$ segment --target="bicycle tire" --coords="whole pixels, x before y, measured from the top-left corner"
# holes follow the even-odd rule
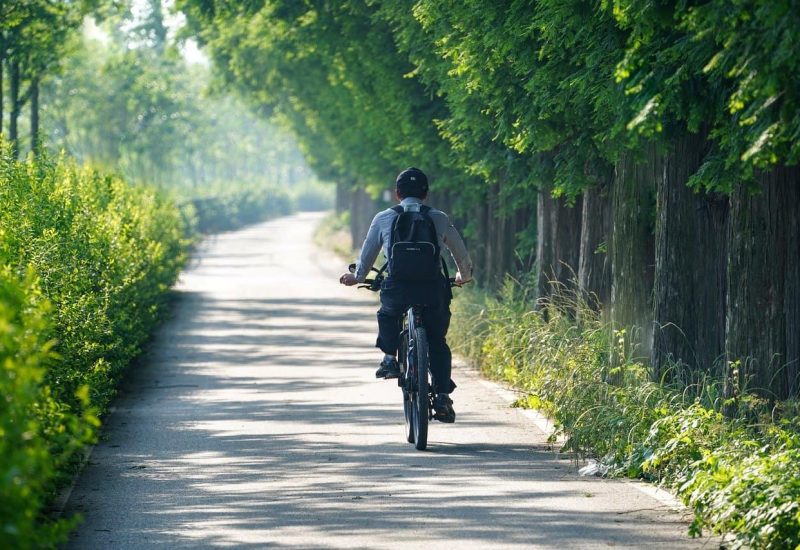
[[[415,439],[413,424],[413,406],[409,390],[408,377],[411,371],[410,365],[408,361],[408,342],[407,331],[403,333],[398,350],[398,360],[401,367],[401,374],[400,385],[402,390],[405,425],[405,434],[407,442],[414,443]]]
[[[429,352],[427,335],[424,327],[416,327],[414,337],[414,348],[416,367],[416,384],[412,394],[415,446],[416,450],[424,450],[427,445],[429,410],[429,385],[428,381],[429,371]]]

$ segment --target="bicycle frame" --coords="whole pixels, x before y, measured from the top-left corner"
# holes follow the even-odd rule
[[[407,376],[405,371],[406,363],[405,349],[403,349],[403,343],[407,338],[408,342],[407,346],[409,357],[409,363],[413,365],[415,362],[416,341],[413,335],[416,334],[416,329],[421,327],[424,328],[422,313],[422,306],[415,305],[408,308],[403,317],[400,341],[401,343],[399,351],[400,353],[398,358],[402,375],[398,380],[398,386],[403,387],[410,392],[416,390],[416,385],[412,377]]]

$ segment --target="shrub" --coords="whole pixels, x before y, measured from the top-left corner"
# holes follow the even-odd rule
[[[766,548],[796,548],[800,542],[800,432],[794,403],[779,404],[784,420],[773,423],[765,403],[741,398],[738,418],[726,418],[720,410],[729,405],[720,398],[720,382],[709,377],[692,386],[664,385],[651,381],[647,367],[623,358],[612,368],[608,358],[624,349],[625,333],[612,334],[599,315],[573,293],[557,291],[551,299],[536,304],[526,289],[532,286],[509,280],[495,298],[475,291],[461,292],[456,300],[451,337],[455,348],[473,360],[489,375],[510,382],[528,393],[519,404],[536,406],[553,416],[557,431],[566,436],[566,448],[580,457],[591,456],[602,461],[610,474],[653,479],[673,488],[696,513],[689,532],[695,536],[705,530],[733,535],[733,545]]]
[[[291,189],[292,202],[298,211],[323,211],[332,209],[334,206],[334,200],[335,190],[334,186],[315,181],[305,181],[297,185]]]
[[[196,217],[198,230],[205,234],[232,230],[271,218],[292,213],[292,201],[287,193],[276,188],[264,187],[235,187],[212,195],[197,197],[186,204],[193,212]]]
[[[53,408],[59,413],[62,425],[74,429],[76,418],[58,408],[42,384],[47,364],[54,359],[51,342],[46,341],[48,304],[42,300],[34,279],[30,274],[22,283],[6,266],[0,270],[0,393],[0,495],[0,546],[7,548],[26,546],[39,546],[59,537],[67,526],[63,523],[40,526],[38,516],[43,505],[47,483],[52,479],[56,463],[42,434],[41,411]],[[60,436],[65,439],[80,440],[79,434],[71,431]]]
[[[42,512],[59,479],[68,475],[76,460],[76,451],[92,439],[98,419],[112,397],[120,374],[138,352],[159,319],[169,290],[187,257],[187,227],[176,207],[148,187],[130,187],[118,178],[79,168],[66,158],[17,162],[0,142],[0,360],[3,366],[0,379],[3,398],[0,408],[1,447],[0,476],[3,492],[0,501],[0,546],[17,548],[50,546],[56,543],[68,522],[49,522]]]
[[[354,255],[353,245],[351,236],[348,210],[338,214],[334,212],[329,212],[317,225],[313,234],[313,239],[316,245],[321,249],[330,251],[345,261],[350,262]]]

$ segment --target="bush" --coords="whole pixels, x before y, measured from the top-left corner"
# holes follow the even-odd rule
[[[217,194],[195,198],[187,203],[197,220],[197,229],[202,233],[207,234],[232,230],[272,218],[291,213],[293,209],[291,200],[288,194],[282,190],[265,187],[258,187],[252,188],[242,187],[228,190]]]
[[[118,178],[79,168],[67,159],[17,162],[0,143],[0,359],[3,365],[0,382],[3,398],[0,408],[1,455],[0,546],[18,548],[52,546],[64,533],[65,522],[48,522],[41,510],[58,483],[76,462],[76,452],[90,440],[98,423],[96,417],[108,406],[121,372],[138,353],[160,317],[169,290],[187,257],[188,229],[175,206],[147,187],[130,187]]]
[[[83,438],[77,417],[59,407],[43,384],[46,367],[54,358],[51,342],[47,341],[49,304],[43,300],[32,276],[21,281],[6,267],[0,269],[0,379],[0,492],[0,546],[6,548],[33,547],[45,545],[63,535],[68,525],[63,522],[40,526],[39,513],[45,503],[47,485],[51,481],[60,458],[66,457],[73,446],[70,442],[82,442]],[[48,424],[59,424],[67,428],[62,433],[50,432],[54,443],[57,439],[62,451],[60,457],[51,456],[48,443],[43,436],[45,429],[43,419]],[[55,413],[59,420],[41,418],[44,411]]]
[[[624,347],[625,332],[612,335],[599,315],[572,293],[558,292],[537,308],[525,285],[509,280],[496,298],[473,291],[461,292],[455,302],[451,339],[456,349],[478,363],[486,374],[507,381],[528,392],[520,405],[541,408],[555,419],[556,430],[566,437],[566,448],[581,457],[591,456],[600,460],[611,475],[625,475],[658,481],[673,488],[696,515],[689,531],[695,536],[704,530],[734,535],[733,547],[794,548],[800,544],[800,433],[794,403],[779,404],[785,420],[771,422],[773,411],[757,400],[739,399],[740,414],[735,418],[726,418],[721,411],[732,404],[720,398],[720,382],[709,377],[694,386],[669,386],[652,382],[647,367],[619,356]],[[618,367],[608,362],[613,350],[620,358]]]
[[[313,234],[313,239],[316,245],[321,249],[330,251],[346,262],[350,262],[354,256],[354,252],[350,230],[349,213],[350,212],[346,211],[339,214],[331,212],[321,219],[316,227]]]
[[[334,206],[334,201],[335,189],[333,185],[328,185],[315,181],[309,181],[299,184],[291,189],[292,202],[298,211],[323,211],[332,209]]]

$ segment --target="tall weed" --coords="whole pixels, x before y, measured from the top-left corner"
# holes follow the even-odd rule
[[[739,418],[726,418],[721,411],[730,404],[721,399],[720,381],[708,376],[700,376],[691,383],[667,385],[652,381],[648,367],[624,357],[626,333],[612,333],[600,314],[587,305],[580,294],[559,287],[547,301],[535,301],[530,292],[531,285],[509,279],[495,297],[474,291],[462,292],[454,303],[454,321],[450,336],[455,349],[477,363],[486,374],[513,384],[527,395],[520,404],[542,409],[554,418],[557,433],[566,438],[566,448],[579,458],[593,457],[605,464],[610,475],[648,478],[673,488],[696,513],[689,532],[695,536],[705,530],[732,535],[734,547],[795,548],[800,544],[800,440],[797,417],[785,413],[797,409],[794,403],[782,403],[784,421],[773,422],[763,400],[739,398]],[[612,352],[621,360],[610,363]]]

